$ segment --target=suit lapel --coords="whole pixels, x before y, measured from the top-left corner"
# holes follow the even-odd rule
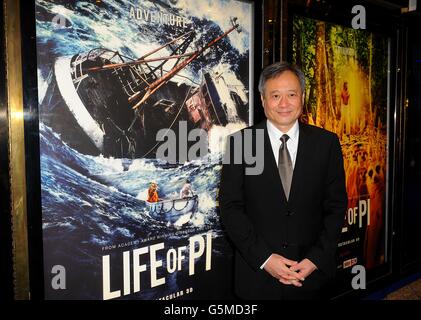
[[[299,123],[299,137],[297,153],[295,165],[293,173],[292,181],[291,185],[289,201],[291,203],[297,196],[298,192],[300,189],[300,185],[305,179],[304,173],[305,166],[309,164],[309,160],[311,159],[311,143],[308,131],[306,125],[300,122]]]
[[[283,189],[281,180],[275,158],[267,129],[267,125],[266,121],[267,120],[263,121],[263,125],[259,124],[258,127],[263,128],[265,133],[264,138],[264,180],[268,181],[269,185],[273,186],[279,190],[282,201],[286,203],[286,197]]]
[[[265,167],[267,166],[269,175],[270,174],[274,174],[276,172],[278,175],[278,171],[276,163],[274,156],[272,147],[268,133],[266,124],[266,120],[265,122],[264,129],[265,135],[264,140],[265,146],[264,148],[265,152],[265,156],[264,161]]]

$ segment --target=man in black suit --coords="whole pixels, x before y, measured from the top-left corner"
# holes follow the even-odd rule
[[[265,68],[260,76],[259,89],[264,110],[267,120],[239,132],[244,148],[251,147],[255,152],[259,146],[264,145],[262,155],[258,154],[258,160],[263,161],[263,171],[259,174],[246,174],[250,166],[242,153],[243,161],[224,161],[222,172],[219,200],[222,222],[236,249],[235,260],[235,284],[237,296],[244,299],[319,299],[321,290],[334,275],[336,267],[335,262],[335,253],[347,206],[347,199],[343,161],[339,139],[334,133],[298,121],[303,107],[305,87],[305,78],[301,70],[287,63],[276,63]],[[231,160],[237,151],[231,135],[227,150]],[[258,140],[258,136],[264,136],[263,141]],[[246,130],[250,130],[251,134],[244,134]]]

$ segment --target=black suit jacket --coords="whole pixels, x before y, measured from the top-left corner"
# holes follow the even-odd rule
[[[245,168],[254,166],[242,160],[242,164],[223,163],[219,200],[222,223],[236,248],[235,263],[235,284],[237,296],[247,299],[307,299],[314,298],[318,291],[335,272],[335,253],[347,206],[347,199],[343,161],[339,139],[335,134],[320,128],[301,123],[299,125],[299,141],[291,188],[289,201],[286,200],[268,134],[265,121],[236,133],[245,138],[244,130],[252,130],[252,145],[255,153],[256,147],[256,129],[264,130],[264,167],[261,175],[245,175]],[[318,267],[303,283],[301,288],[282,284],[260,267],[273,252],[293,260],[300,261],[306,257]],[[229,151],[233,160],[234,143],[230,143]]]

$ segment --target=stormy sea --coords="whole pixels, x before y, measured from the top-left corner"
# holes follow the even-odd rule
[[[102,256],[111,255],[112,272],[111,276],[117,288],[123,277],[122,271],[123,267],[122,252],[156,243],[164,243],[166,249],[187,246],[189,237],[212,231],[212,264],[215,269],[229,256],[230,252],[221,230],[215,201],[219,181],[220,164],[213,163],[211,159],[204,159],[169,168],[163,161],[154,159],[118,159],[98,157],[80,154],[68,146],[49,128],[41,124],[40,130],[42,202],[44,248],[45,284],[47,297],[53,297],[75,299],[102,299],[102,287],[103,275]],[[151,178],[159,173],[159,194],[167,198],[177,197],[176,194],[188,176],[199,199],[198,210],[190,220],[174,224],[150,215],[145,201],[141,200]],[[180,290],[189,283],[198,282],[201,276],[211,278],[211,274],[205,275],[205,268],[196,267],[198,275],[180,281],[176,278],[188,277],[188,260],[183,263],[181,274],[166,275],[167,281],[164,286],[153,289],[145,285],[137,295],[130,295],[130,298],[157,299],[170,293]],[[50,286],[53,275],[51,271],[54,265],[63,266],[66,270],[68,288],[61,293]],[[198,296],[208,297],[208,291],[197,292]],[[161,256],[163,262],[166,267],[166,256]]]

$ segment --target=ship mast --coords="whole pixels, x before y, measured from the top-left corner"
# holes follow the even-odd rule
[[[139,107],[154,93],[163,85],[169,81],[173,77],[181,70],[183,69],[200,55],[206,50],[228,35],[230,33],[239,27],[239,24],[234,22],[238,19],[234,18],[232,21],[233,26],[222,35],[214,39],[204,46],[204,47],[193,52],[191,56],[180,64],[175,67],[169,72],[151,84],[146,91],[145,95],[143,96],[141,100],[134,105],[133,109],[137,109]],[[129,99],[129,103],[139,97],[141,91],[139,91],[133,95]]]
[[[181,57],[188,56],[192,55],[194,53],[190,53],[178,55],[173,55],[166,57],[153,58],[149,59],[144,59],[147,57],[174,43],[188,36],[194,31],[190,31],[167,43],[147,53],[138,59],[134,61],[123,63],[109,64],[104,66],[98,67],[92,67],[87,70],[91,72],[100,71],[119,68],[125,66],[142,64],[150,62],[158,61],[163,60],[176,59]]]
[[[235,17],[231,19],[232,27],[225,32],[220,36],[207,43],[204,47],[200,48],[195,51],[186,53],[178,54],[173,54],[169,56],[145,59],[158,51],[159,51],[184,38],[184,42],[172,51],[175,53],[179,48],[183,47],[185,51],[187,47],[186,43],[193,35],[193,31],[188,32],[165,44],[147,53],[138,59],[133,61],[122,63],[110,64],[100,67],[94,67],[87,70],[90,72],[95,72],[136,65],[145,64],[150,68],[152,72],[160,68],[169,60],[174,59],[178,59],[172,69],[164,75],[160,77],[150,84],[146,82],[146,87],[144,87],[142,91],[138,91],[131,95],[127,100],[131,103],[135,103],[132,109],[137,109],[160,88],[178,73],[201,55],[205,51],[209,48],[214,45],[233,31],[236,30],[240,32],[239,24],[237,22],[237,18]],[[157,61],[163,61],[160,65],[153,70],[151,68],[148,64],[148,62],[155,62]],[[185,60],[180,63],[178,62],[184,58]],[[142,92],[145,94],[142,96]]]

